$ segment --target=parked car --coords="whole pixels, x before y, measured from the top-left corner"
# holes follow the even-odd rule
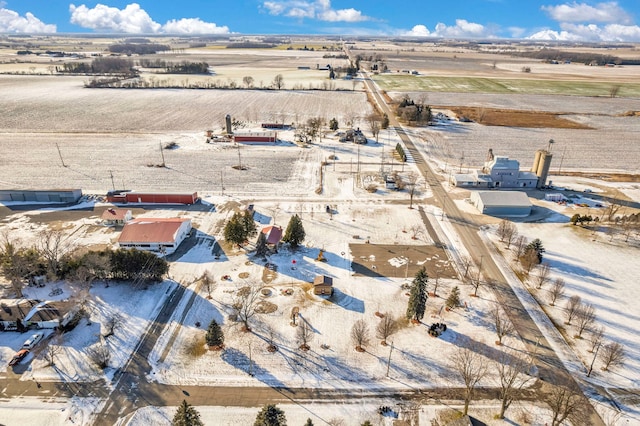
[[[30,338],[25,341],[22,347],[23,349],[27,349],[30,350],[34,347],[41,341],[44,336],[44,333],[40,332],[38,332],[33,334]]]
[[[29,352],[29,350],[27,349],[20,349],[22,350],[18,351],[10,361],[8,366],[13,366],[17,364],[25,358]]]

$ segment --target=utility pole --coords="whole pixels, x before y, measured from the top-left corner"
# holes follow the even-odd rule
[[[113,190],[115,190],[115,186],[113,173],[112,170],[109,170],[110,176],[112,183]]]
[[[240,151],[240,147],[238,144],[238,150],[239,166],[239,170],[242,170],[241,156]]]
[[[225,188],[224,187],[223,176],[223,172],[221,169],[220,173],[221,191],[221,195],[224,196],[224,192]]]
[[[587,377],[590,377],[590,375],[592,371],[599,349],[601,345],[601,342],[599,342],[594,353],[594,355],[591,363],[587,373]]]
[[[386,377],[389,377],[390,364],[391,360],[391,356],[394,346],[393,340],[391,343],[389,355],[387,365]]]
[[[162,144],[160,141],[160,151],[162,159],[162,162],[161,166],[164,167],[165,167],[165,160],[163,150]]]
[[[62,166],[66,168],[67,166],[64,162],[58,143],[56,143],[56,147],[62,164]]]

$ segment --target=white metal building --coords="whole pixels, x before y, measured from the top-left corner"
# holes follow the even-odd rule
[[[526,193],[519,191],[479,191],[472,192],[470,198],[473,205],[483,214],[500,217],[528,217],[531,213],[532,205]]]

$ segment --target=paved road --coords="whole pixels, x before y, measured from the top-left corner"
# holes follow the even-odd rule
[[[579,392],[579,387],[549,344],[535,322],[526,310],[494,261],[478,233],[479,227],[470,216],[460,211],[448,194],[430,166],[396,119],[377,87],[367,75],[363,73],[366,90],[372,95],[381,110],[387,114],[390,120],[390,125],[393,126],[414,160],[419,170],[434,194],[434,204],[441,206],[445,214],[453,226],[463,244],[471,255],[476,265],[480,265],[486,281],[491,281],[495,283],[494,290],[499,302],[505,309],[517,332],[527,347],[528,351],[536,354],[536,364],[538,368],[540,379],[555,385],[568,386]],[[602,420],[589,403],[591,425],[604,425]]]

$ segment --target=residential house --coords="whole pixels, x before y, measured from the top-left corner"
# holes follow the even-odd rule
[[[115,208],[108,208],[102,213],[101,220],[106,225],[114,226],[112,225],[122,226],[126,223],[132,220],[132,215],[131,210]]]
[[[325,275],[319,275],[314,278],[313,284],[314,286],[314,295],[324,295],[329,296],[333,295],[334,290],[333,285],[333,278]]]
[[[165,254],[172,254],[184,240],[188,237],[192,227],[191,219],[185,218],[138,218],[130,221],[125,224],[118,241],[119,248],[133,248]]]

